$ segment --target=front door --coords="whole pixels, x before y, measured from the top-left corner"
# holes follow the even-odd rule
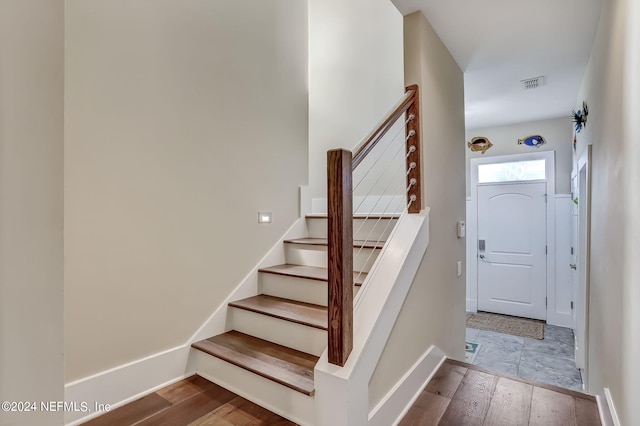
[[[517,183],[478,185],[478,310],[536,319],[546,320],[546,181],[533,183]]]

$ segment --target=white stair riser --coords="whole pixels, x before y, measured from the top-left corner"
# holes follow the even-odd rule
[[[327,346],[327,332],[323,330],[285,320],[238,308],[229,308],[229,323],[230,328],[255,337],[304,352],[317,356],[320,356]]]
[[[260,272],[259,276],[258,287],[258,293],[309,303],[325,306],[327,306],[327,282],[304,278],[267,273]]]
[[[366,220],[362,219],[353,219],[353,225],[354,239],[374,241],[385,241],[395,226],[397,219],[383,219],[371,218]],[[327,238],[327,218],[307,218],[306,221],[309,238]]]
[[[327,247],[302,244],[285,243],[285,255],[286,263],[290,264],[322,267],[326,268],[328,264]],[[368,272],[375,261],[380,250],[363,248],[364,249],[354,248],[353,269],[356,271]]]
[[[196,360],[196,370],[197,374],[273,412],[302,425],[312,425],[314,421],[314,398],[308,396],[220,359],[209,355],[201,351],[193,349]]]
[[[327,282],[298,277],[281,275],[268,273],[260,273],[259,278],[258,293],[273,296],[309,303],[325,306],[328,306],[328,295]],[[354,298],[360,288],[359,286],[354,286]]]

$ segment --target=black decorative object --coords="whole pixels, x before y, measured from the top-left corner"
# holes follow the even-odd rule
[[[582,110],[577,111],[572,109],[571,118],[575,125],[575,130],[577,134],[586,126],[588,114],[588,108],[587,104],[583,100],[582,106]]]

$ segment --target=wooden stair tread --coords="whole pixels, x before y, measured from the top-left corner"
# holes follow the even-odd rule
[[[288,264],[282,264],[260,269],[259,272],[295,277],[327,282],[328,280],[328,268]],[[354,277],[354,285],[361,286],[367,276],[367,272],[362,272],[354,271],[353,275]]]
[[[229,306],[254,312],[308,326],[324,330],[327,330],[327,324],[328,320],[327,307],[283,298],[266,295],[258,295],[229,303]]]
[[[192,344],[193,348],[197,349],[285,386],[310,396],[314,394],[314,384],[313,371],[319,357],[280,345],[233,330]]]
[[[372,214],[368,215],[360,214],[354,214],[353,219],[361,220],[364,219],[376,220],[381,219],[399,219],[401,215],[397,214]],[[327,214],[307,214],[304,218],[311,219],[327,219]]]
[[[301,238],[297,239],[284,240],[284,243],[309,245],[324,246],[328,246],[328,240],[325,238]],[[383,241],[375,242],[377,241],[372,241],[354,240],[353,243],[354,248],[382,249],[385,242]]]

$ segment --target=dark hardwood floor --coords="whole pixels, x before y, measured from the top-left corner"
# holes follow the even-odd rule
[[[528,382],[522,379],[497,375],[472,365],[452,360],[447,360],[426,387],[400,423],[401,426],[417,425],[464,426],[493,426],[497,425],[514,426],[535,426],[539,425],[560,426],[600,426],[600,422],[595,397],[555,386]]]
[[[128,404],[113,410],[83,424],[93,426],[127,426],[131,425],[142,426],[152,425],[157,426],[163,425],[170,426],[193,426],[216,425],[224,426],[295,425],[295,424],[199,376],[192,376]]]
[[[499,425],[512,426],[522,425],[527,426],[547,425],[552,426],[601,426],[595,400],[592,396],[550,385],[533,383],[517,378],[497,375],[472,365],[448,359],[429,383],[401,422],[401,426],[417,425],[464,426],[495,426]],[[128,404],[113,410],[84,424],[91,426],[116,426],[142,425],[192,426],[217,425],[226,426],[291,425],[295,424],[199,376],[192,376]]]

